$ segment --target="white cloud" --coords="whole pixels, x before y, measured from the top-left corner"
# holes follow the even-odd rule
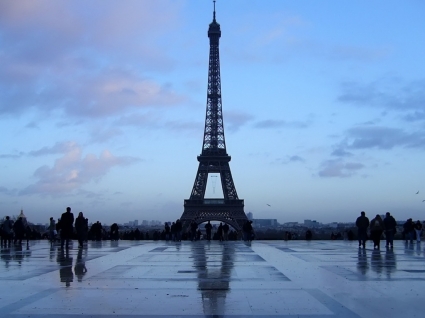
[[[22,190],[19,194],[24,195],[38,194],[49,195],[68,194],[75,190],[79,190],[83,185],[93,181],[99,181],[102,177],[106,175],[111,168],[119,166],[125,166],[141,161],[137,158],[120,156],[115,156],[106,149],[100,155],[90,154],[83,156],[83,150],[76,142],[67,142],[65,143],[59,143],[50,148],[44,148],[34,152],[37,155],[58,153],[62,153],[62,157],[57,158],[52,168],[46,165],[40,167],[34,172],[34,176],[38,181]]]

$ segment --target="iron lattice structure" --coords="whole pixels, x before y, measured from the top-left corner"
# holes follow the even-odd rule
[[[215,7],[214,9],[213,21],[209,26],[208,35],[210,43],[208,81],[206,113],[204,134],[202,152],[197,158],[199,162],[199,166],[191,194],[190,199],[184,200],[184,211],[180,219],[183,224],[183,228],[186,228],[193,219],[199,224],[211,220],[219,221],[227,223],[239,231],[242,227],[243,223],[247,221],[247,217],[244,211],[244,201],[238,198],[237,192],[234,184],[229,164],[231,158],[227,153],[225,140],[222,109],[221,86],[220,68],[219,51],[219,39],[221,35],[220,25],[216,21]],[[223,193],[223,199],[206,199],[205,194],[208,176],[209,173],[219,173],[220,175]]]

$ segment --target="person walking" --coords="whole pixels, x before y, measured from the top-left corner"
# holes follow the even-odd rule
[[[66,210],[67,211],[62,214],[60,221],[61,237],[61,249],[65,248],[64,247],[65,242],[66,244],[66,249],[68,249],[68,245],[70,240],[72,240],[73,232],[74,216],[72,212],[70,207],[67,207]]]
[[[365,248],[365,244],[367,239],[367,230],[369,226],[369,220],[366,216],[365,212],[363,210],[361,213],[361,216],[358,217],[356,221],[356,225],[358,229],[358,234],[359,248],[361,247]]]
[[[11,218],[8,216],[7,215],[2,225],[2,242],[5,247],[11,245],[11,241],[13,236],[13,221],[9,219]]]
[[[389,247],[393,248],[393,244],[394,236],[396,232],[396,225],[397,225],[396,221],[392,215],[391,216],[390,212],[386,212],[386,216],[383,221],[384,225],[386,241],[386,245],[387,249]]]
[[[380,215],[378,213],[376,216],[370,223],[371,237],[374,243],[374,249],[380,249],[380,242],[381,238],[384,228],[384,224],[382,219]]]
[[[169,222],[165,222],[164,228],[165,234],[165,238],[167,242],[170,238],[170,227],[168,223]]]
[[[223,229],[223,239],[224,241],[228,241],[228,238],[229,226],[226,222],[223,226],[222,231]]]
[[[405,240],[405,241],[407,244],[409,240],[411,245],[412,243],[413,245],[414,231],[414,226],[413,222],[411,218],[410,218],[404,223],[403,228]]]
[[[22,245],[21,244],[25,234],[25,226],[22,217],[19,217],[17,221],[13,224],[13,229],[15,237],[14,242],[16,244]]]
[[[207,240],[210,241],[211,239],[212,226],[209,220],[206,225],[205,223],[205,226],[204,226],[206,230]]]
[[[53,244],[55,240],[57,231],[56,230],[56,223],[53,217],[50,217],[50,221],[48,229],[49,231],[49,239],[51,244]]]
[[[421,223],[418,219],[417,221],[414,226],[414,227],[416,234],[416,239],[417,243],[420,243],[421,239],[422,232],[422,228],[423,228]]]
[[[77,218],[75,220],[75,227],[77,234],[79,244],[79,248],[83,248],[83,244],[85,239],[87,235],[88,229],[88,225],[87,227],[85,216],[84,218],[83,212],[79,212],[79,214]]]

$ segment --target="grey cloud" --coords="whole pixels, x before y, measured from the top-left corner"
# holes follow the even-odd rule
[[[345,157],[352,156],[353,154],[347,151],[342,148],[338,148],[334,150],[331,154],[333,156],[341,157]]]
[[[389,80],[381,80],[371,83],[365,84],[353,82],[346,82],[342,84],[342,93],[338,96],[337,100],[341,102],[352,104],[363,107],[377,107],[391,110],[404,111],[408,111],[415,110],[421,113],[425,110],[425,79],[413,81],[406,83],[396,79]]]
[[[356,174],[360,170],[364,168],[364,164],[353,162],[349,162],[347,163],[340,159],[335,160],[328,160],[322,163],[321,169],[318,173],[320,177],[328,178],[335,177],[343,178],[350,177]]]
[[[38,150],[34,151],[30,151],[28,154],[31,156],[40,156],[54,154],[61,154],[65,153],[69,151],[76,146],[76,143],[71,141],[66,141],[68,142],[57,142],[54,146],[50,147],[44,147]]]
[[[365,149],[369,148],[386,149],[391,149],[398,146],[413,148],[425,148],[425,136],[423,132],[408,133],[400,129],[384,127],[373,127],[370,126],[366,127],[357,127],[347,130],[347,147],[351,149]]]
[[[290,121],[290,122],[282,120],[274,120],[271,119],[267,120],[259,121],[253,126],[256,128],[263,129],[284,128],[291,128],[302,129],[306,128],[310,126],[310,123],[306,122]]]
[[[301,157],[297,155],[293,155],[295,156],[290,156],[289,161],[292,162],[304,162],[305,160]]]
[[[415,111],[415,112],[408,114],[402,117],[405,121],[412,122],[425,120],[425,111]]]
[[[236,131],[240,129],[243,126],[254,119],[254,116],[251,115],[247,113],[238,111],[226,111],[224,114],[226,129],[230,131]]]

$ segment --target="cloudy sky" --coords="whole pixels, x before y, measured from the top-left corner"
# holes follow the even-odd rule
[[[2,0],[0,7],[0,215],[17,215],[22,207],[29,221],[46,223],[50,216],[58,217],[70,205],[75,213],[83,211],[90,221],[99,220],[107,224],[137,219],[168,221],[178,219],[183,211],[183,200],[189,198],[198,166],[196,157],[201,152],[205,113],[209,46],[207,31],[212,18],[212,1],[208,0],[69,0]],[[222,30],[220,45],[223,107],[227,150],[232,157],[230,165],[239,197],[245,200],[245,212],[253,212],[255,218],[276,218],[280,222],[315,219],[321,222],[353,221],[363,209],[369,216],[390,211],[398,219],[425,219],[425,105],[425,2],[419,0],[391,1],[304,1],[218,0],[217,18]],[[207,190],[208,197],[221,197],[221,183],[211,174]]]

